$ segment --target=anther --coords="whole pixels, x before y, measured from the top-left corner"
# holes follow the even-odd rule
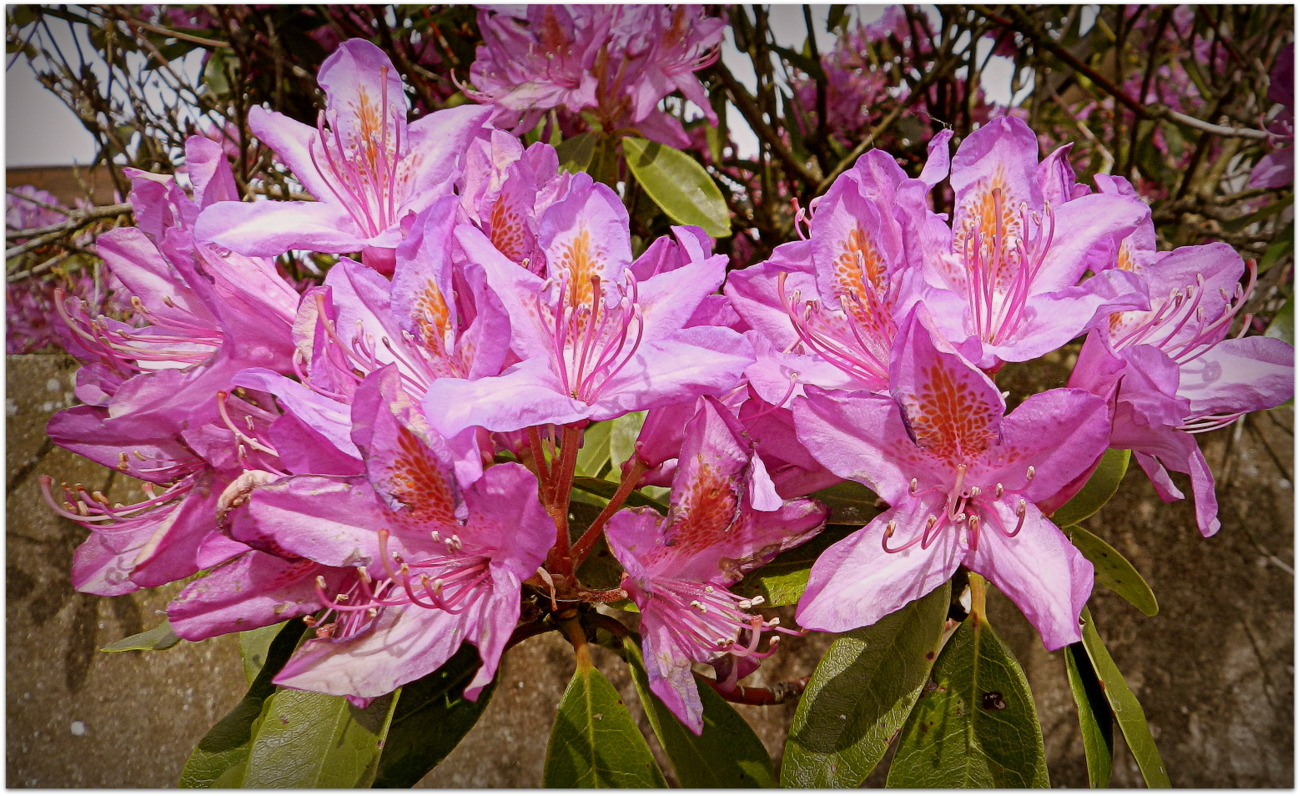
[[[1026,479],[1032,481],[1035,476],[1035,469],[1033,465],[1028,465],[1026,472]]]

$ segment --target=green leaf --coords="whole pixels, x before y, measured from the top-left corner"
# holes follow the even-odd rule
[[[278,624],[239,633],[239,641],[242,660],[246,677],[251,685],[266,666],[271,645],[287,623],[283,622]]]
[[[573,486],[577,489],[609,499],[613,497],[618,488],[618,484],[613,482],[595,478],[585,477],[575,477]],[[624,503],[629,506],[649,506],[662,513],[667,513],[668,507],[664,503],[645,496],[638,491],[633,491]]]
[[[1101,684],[1081,642],[1067,646],[1065,650],[1068,681],[1077,707],[1090,788],[1109,788],[1113,761],[1113,720]]]
[[[556,147],[560,168],[573,173],[584,172],[589,168],[596,150],[598,134],[590,132],[586,132],[565,140]]]
[[[843,635],[832,644],[814,672],[795,712],[781,766],[781,786],[802,788],[859,787],[876,766],[908,716],[925,685],[939,649],[950,600],[950,585],[946,584],[872,625]]]
[[[168,621],[164,619],[161,624],[151,629],[113,643],[101,649],[102,652],[116,652],[146,650],[165,650],[177,645],[182,639],[174,633]]]
[[[369,787],[374,780],[385,738],[392,718],[395,696],[391,694],[375,699],[365,710],[354,707],[346,698],[279,688],[264,705],[262,719],[254,733],[242,788],[334,788]]]
[[[547,747],[542,786],[548,788],[663,788],[666,783],[645,740],[617,692],[604,676],[592,666],[585,650],[579,650],[577,669],[561,700]]]
[[[764,746],[750,727],[729,703],[708,687],[699,687],[703,711],[704,728],[698,737],[679,721],[651,691],[639,646],[629,635],[623,639],[623,647],[638,695],[655,733],[673,766],[680,788],[717,788],[774,787],[776,783],[771,770],[771,760]]]
[[[817,536],[800,546],[782,553],[766,565],[749,573],[732,589],[735,593],[747,596],[762,596],[768,606],[791,605],[797,603],[807,586],[811,567],[818,557],[832,545],[859,529],[855,526],[828,526]]]
[[[833,33],[846,22],[848,5],[846,4],[831,4],[827,15],[826,28],[826,33]]]
[[[575,474],[584,477],[599,477],[610,460],[610,437],[613,426],[612,422],[600,422],[591,425],[584,431],[582,446],[577,455]]]
[[[730,215],[721,191],[705,169],[695,160],[685,153],[659,143],[633,137],[625,137],[622,141],[629,168],[648,196],[676,223],[700,226],[712,238],[722,238],[730,234]]]
[[[475,702],[463,698],[463,690],[481,665],[477,648],[465,643],[456,654],[436,672],[402,687],[380,758],[374,787],[410,788],[448,755],[478,721],[495,690],[495,681],[484,688]]]
[[[283,626],[270,645],[266,655],[266,663],[239,704],[209,730],[199,743],[187,761],[181,775],[179,786],[185,788],[220,787],[237,787],[241,784],[251,746],[251,740],[265,702],[276,690],[271,681],[291,655],[303,633],[303,624],[299,621],[290,621]]]
[[[1155,616],[1159,609],[1158,602],[1150,587],[1130,562],[1105,541],[1082,528],[1075,526],[1064,529],[1074,546],[1094,565],[1096,581],[1123,597],[1147,616]]]
[[[1060,527],[1075,525],[1096,513],[1116,492],[1126,472],[1130,459],[1130,451],[1124,450],[1108,449],[1093,474],[1083,488],[1069,501],[1052,515],[1051,520]]]
[[[1290,221],[1283,229],[1265,251],[1258,264],[1258,273],[1263,274],[1276,264],[1282,257],[1293,251],[1294,239],[1294,221]]]
[[[832,525],[852,525],[862,528],[883,510],[877,506],[878,497],[865,486],[854,481],[845,481],[830,487],[815,492],[809,495],[827,505],[832,510],[827,522]]]
[[[1294,347],[1294,298],[1292,297],[1285,302],[1269,324],[1265,332],[1265,336],[1280,339]]]
[[[1028,682],[1013,655],[980,613],[972,613],[959,627],[937,659],[932,675],[905,728],[887,780],[888,787],[927,788],[1004,788],[1049,787],[1043,740]]]
[[[204,70],[202,81],[205,87],[216,97],[224,97],[228,95],[231,89],[227,75],[227,60],[220,50],[214,50],[208,57]]]
[[[1142,707],[1124,679],[1097,633],[1088,609],[1084,607],[1081,619],[1084,646],[1104,691],[1112,713],[1149,788],[1171,788],[1171,783],[1151,733]]]
[[[635,449],[635,444],[646,417],[646,411],[628,413],[612,421],[613,426],[610,437],[609,446],[610,460],[615,467],[615,474],[621,476],[621,472],[618,468],[632,456]]]

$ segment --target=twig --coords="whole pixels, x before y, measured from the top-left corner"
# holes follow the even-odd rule
[[[804,185],[816,185],[819,179],[796,159],[780,139],[776,132],[764,120],[761,112],[745,88],[741,86],[724,64],[720,60],[712,66],[712,73],[718,76],[737,107],[756,132],[780,159],[783,165],[797,177]]]
[[[6,260],[13,258],[42,247],[61,237],[77,230],[93,221],[120,216],[132,212],[132,207],[128,202],[70,212],[68,221],[29,230],[24,230],[12,235],[7,235],[7,238],[32,236],[26,242],[6,250]]]
[[[16,272],[7,276],[7,283],[16,283],[32,277],[40,276],[51,271],[61,263],[72,255],[67,252],[61,252],[33,267],[23,271]]]

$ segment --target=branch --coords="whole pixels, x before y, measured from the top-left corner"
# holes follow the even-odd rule
[[[120,216],[132,212],[132,206],[128,203],[117,204],[73,211],[69,215],[69,220],[44,227],[21,231],[5,236],[9,239],[20,237],[33,236],[29,240],[6,251],[6,260],[16,257],[46,245],[85,226],[93,221]]]
[[[762,115],[755,102],[744,87],[740,84],[720,60],[711,67],[712,73],[719,77],[733,102],[755,131],[780,159],[783,165],[806,185],[815,185],[819,182],[818,178],[796,159],[772,128],[764,122]]]
[[[1214,124],[1186,115],[1159,104],[1144,104],[1133,98],[1103,75],[1085,63],[1068,50],[1049,37],[1040,34],[1025,18],[1022,11],[1014,7],[1008,9],[1016,18],[1016,22],[1000,16],[983,6],[971,7],[978,13],[997,24],[1012,27],[1051,53],[1084,76],[1135,114],[1140,119],[1153,120],[1158,119],[1222,136],[1266,140],[1271,137],[1269,133],[1258,130],[1228,127]]]

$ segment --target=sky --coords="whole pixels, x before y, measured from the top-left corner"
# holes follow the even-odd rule
[[[5,103],[5,162],[8,167],[47,165],[89,164],[94,156],[93,140],[74,115],[59,99],[40,85],[26,57],[9,56],[4,84]],[[775,5],[771,12],[771,28],[779,44],[797,47],[802,45],[806,30],[800,5]],[[1005,103],[1010,61],[996,56],[986,77],[986,92],[992,101]],[[754,75],[747,57],[740,55],[729,37],[724,44],[723,59],[739,80],[753,90]],[[741,156],[753,155],[757,148],[757,139],[746,127],[736,110],[731,107],[728,122]],[[825,31],[825,20],[830,6],[812,6],[819,51],[828,52],[835,37]],[[870,22],[880,18],[886,5],[855,6],[861,21]],[[57,29],[55,35],[68,35]]]

